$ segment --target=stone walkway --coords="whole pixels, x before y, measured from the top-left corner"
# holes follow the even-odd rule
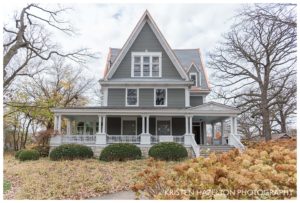
[[[119,192],[108,194],[103,195],[103,196],[91,198],[90,200],[135,200],[135,193],[131,191],[121,191]]]

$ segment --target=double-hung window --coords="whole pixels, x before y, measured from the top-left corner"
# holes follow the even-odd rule
[[[167,106],[167,89],[154,89],[154,106]]]
[[[139,94],[138,89],[127,88],[126,91],[126,106],[138,106],[138,100]]]
[[[197,73],[190,73],[190,80],[194,82],[193,86],[198,86],[198,82]]]
[[[161,77],[161,52],[132,52],[132,61],[131,76],[134,77]]]

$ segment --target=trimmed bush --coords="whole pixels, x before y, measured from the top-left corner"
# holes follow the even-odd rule
[[[68,160],[81,159],[92,158],[94,154],[93,153],[92,149],[90,147],[78,144],[63,144],[58,147],[54,148],[50,153],[50,159],[54,161],[61,160]]]
[[[124,161],[129,160],[140,159],[142,154],[140,148],[133,144],[123,143],[118,143],[116,144],[112,144],[104,148],[101,152],[99,159],[102,161]]]
[[[19,157],[20,153],[25,149],[21,150],[20,150],[15,153],[15,158],[18,159],[19,159]]]
[[[150,157],[152,157],[156,159],[168,161],[176,161],[181,160],[187,157],[188,155],[186,148],[180,144],[173,142],[164,142],[153,145],[152,147],[151,147],[148,153]]]
[[[40,156],[39,157],[39,152],[36,150],[22,150],[22,151],[19,155],[18,157],[20,161],[33,160],[38,160]]]
[[[50,148],[49,146],[35,146],[33,147],[32,148],[32,149],[37,150],[39,153],[41,157],[48,157]]]

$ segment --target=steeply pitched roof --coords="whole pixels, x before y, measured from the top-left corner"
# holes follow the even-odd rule
[[[172,50],[164,37],[157,26],[153,19],[148,11],[147,9],[139,21],[128,39],[116,57],[113,64],[106,70],[107,74],[105,75],[105,79],[110,79],[113,75],[121,62],[132,45],[141,31],[145,24],[148,24],[157,38],[159,42],[172,62],[174,66],[177,70],[182,79],[185,79],[187,82],[189,79],[186,73],[183,69],[175,54]]]

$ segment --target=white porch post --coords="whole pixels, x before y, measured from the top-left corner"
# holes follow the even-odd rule
[[[145,117],[146,116],[142,115],[142,134],[145,134]]]
[[[215,128],[215,123],[212,123],[211,125],[212,129],[211,134],[212,132],[211,140],[211,144],[214,145],[214,139],[215,131],[214,126]]]
[[[203,121],[203,125],[204,137],[204,145],[208,144],[207,143],[207,134],[206,123],[207,122]]]
[[[232,116],[230,119],[231,122],[229,123],[231,124],[230,127],[230,134],[233,134],[234,132],[234,119]]]
[[[67,119],[67,135],[71,135],[71,123],[70,119]]]
[[[188,125],[188,116],[185,116],[185,121],[186,133],[184,134],[189,134],[189,133],[188,130],[189,132]]]
[[[189,134],[192,134],[192,120],[193,116],[190,116],[189,119],[190,123],[189,121]]]
[[[225,131],[224,126],[225,128],[224,124],[224,120],[221,120],[221,143],[222,145],[226,144],[225,141],[225,136],[224,138]]]
[[[58,130],[57,128],[59,135],[61,132],[61,115],[59,115],[58,118]]]
[[[149,117],[151,116],[147,115],[146,118],[146,133],[149,134],[150,134],[149,131]]]
[[[57,120],[57,115],[54,115],[54,131],[56,131],[58,127],[57,126],[57,122],[58,118]]]
[[[107,117],[105,114],[103,117],[103,133],[106,134],[106,123]]]
[[[98,116],[99,122],[98,120],[99,124],[98,126],[99,126],[98,130],[98,134],[102,134],[102,117],[103,116],[99,115]]]
[[[237,134],[237,117],[232,118],[234,119],[234,127],[233,131],[236,136]]]

